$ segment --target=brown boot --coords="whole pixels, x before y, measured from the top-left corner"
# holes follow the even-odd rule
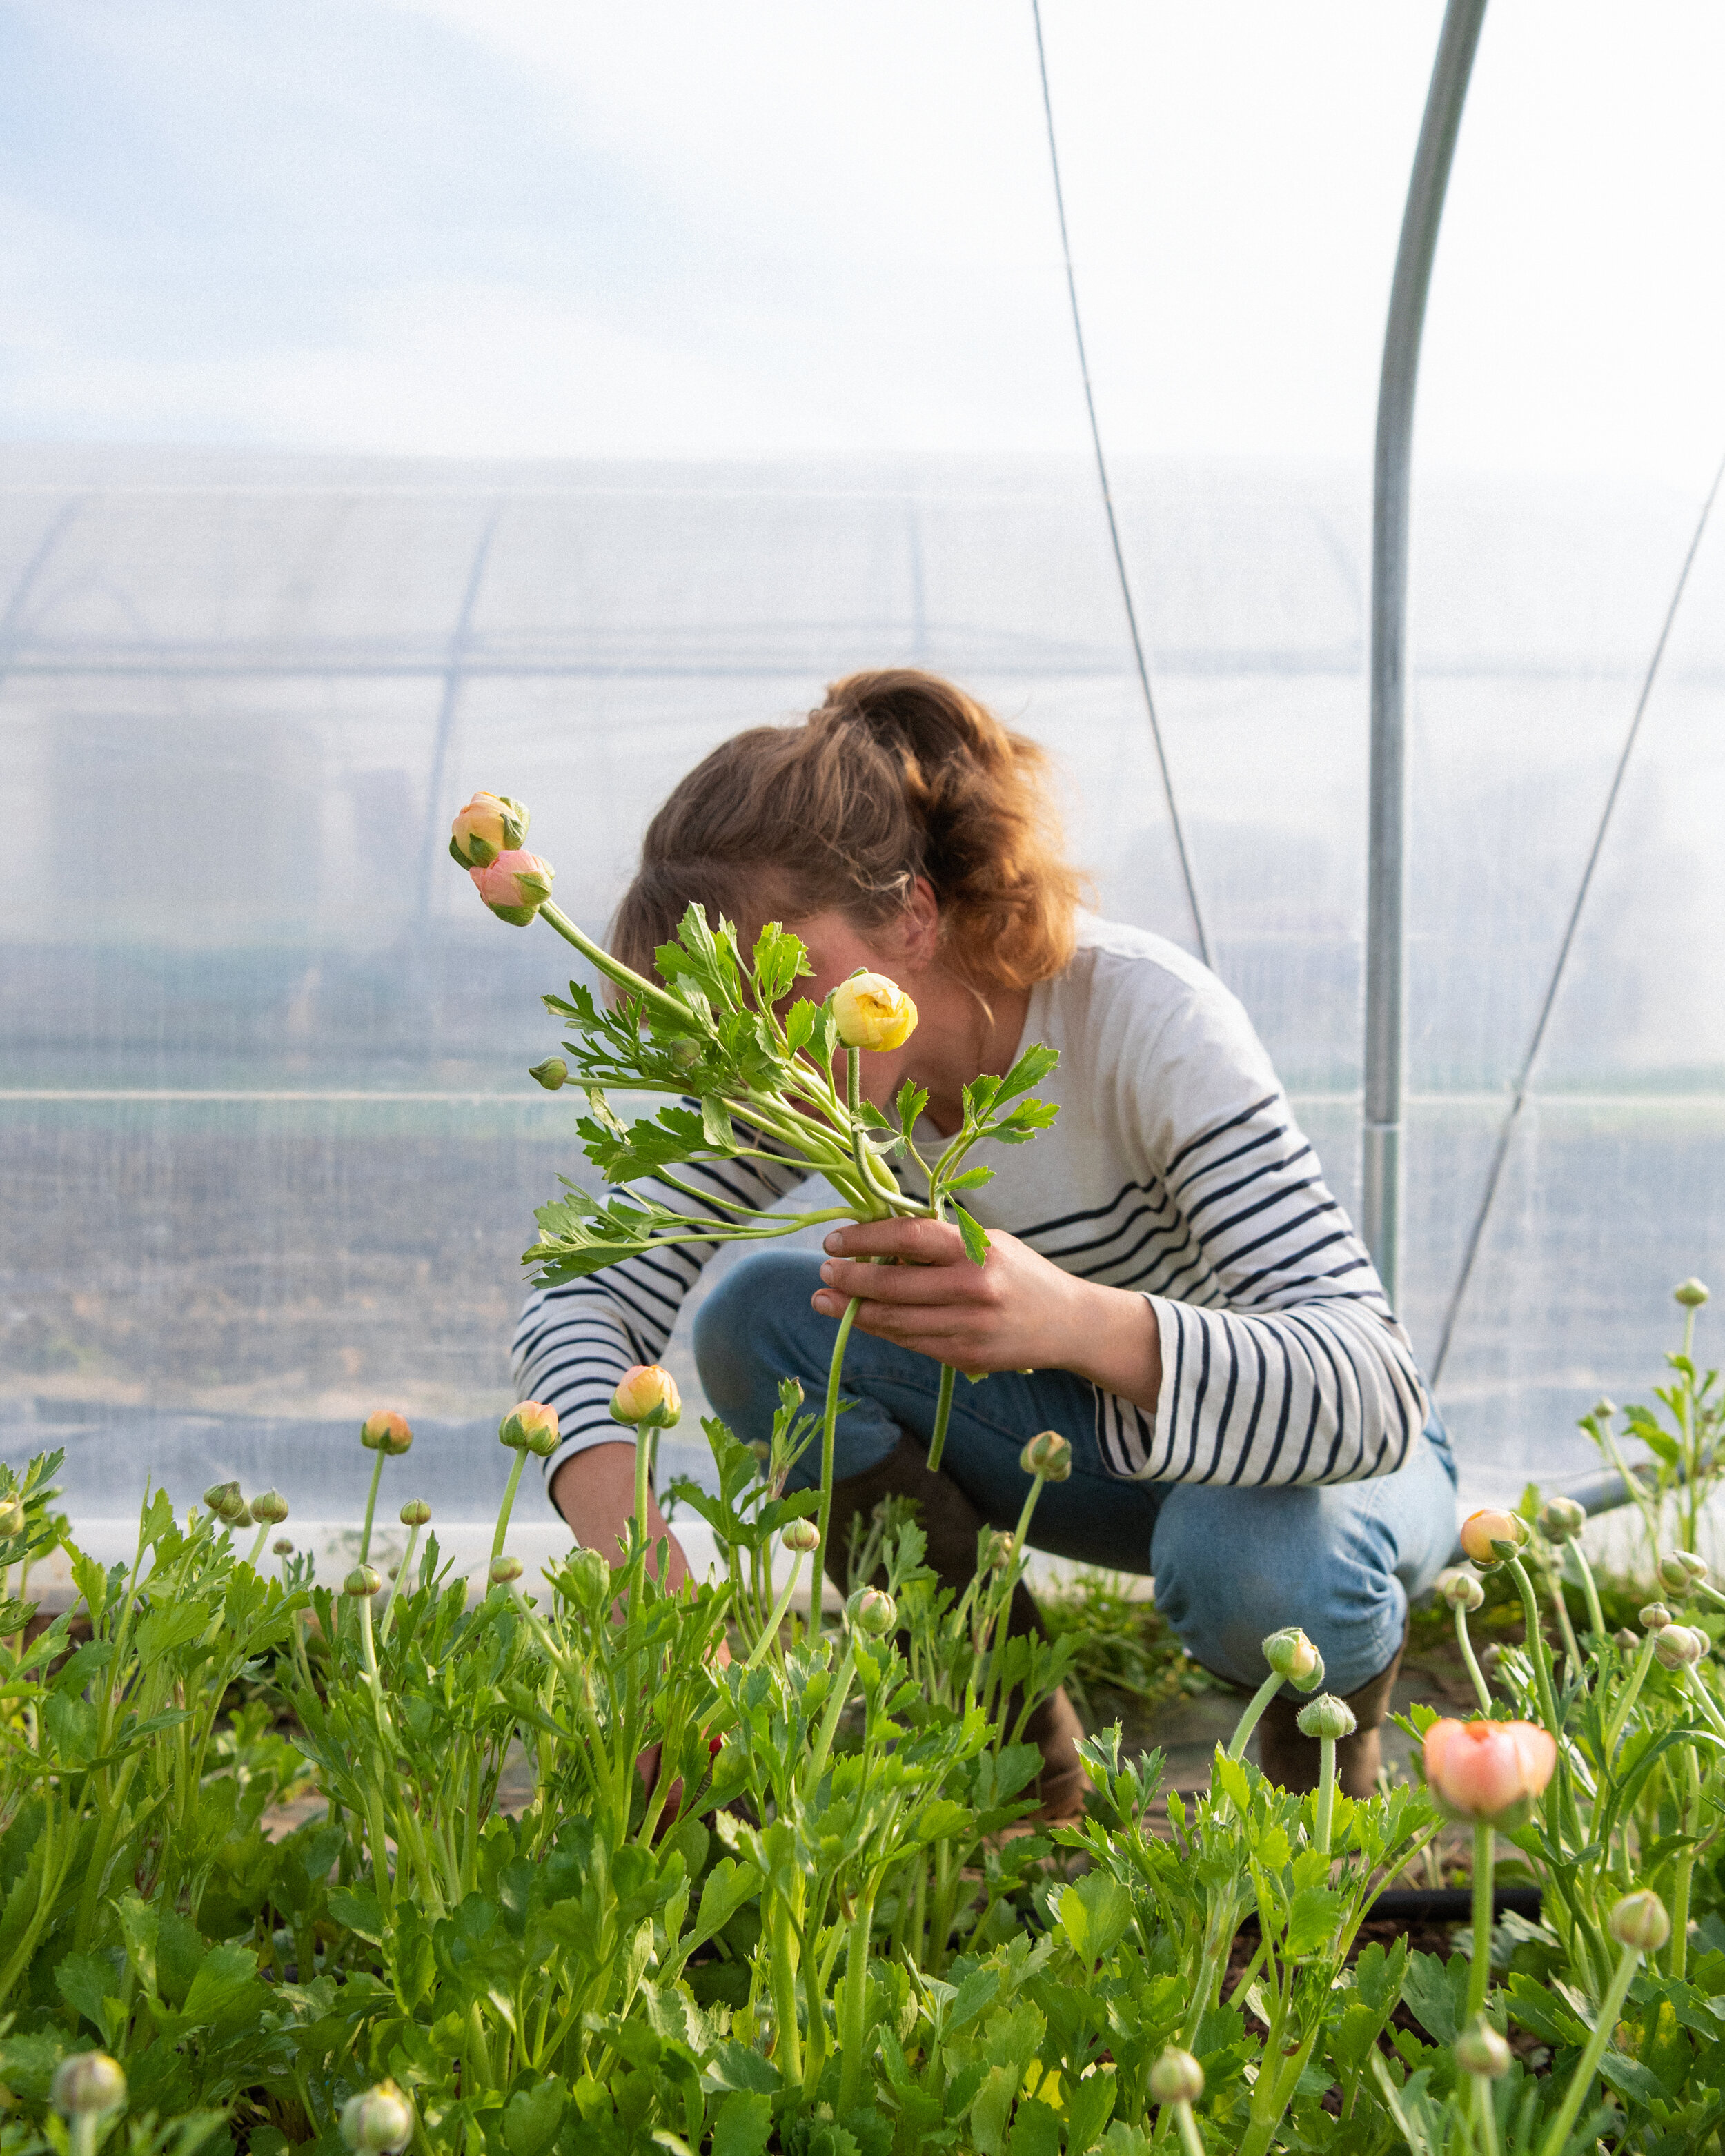
[[[825,1570],[840,1592],[845,1591],[851,1522],[860,1517],[865,1524],[878,1504],[890,1496],[915,1500],[927,1543],[924,1560],[943,1587],[961,1596],[974,1575],[983,1517],[950,1477],[927,1469],[925,1446],[906,1437],[884,1461],[857,1476],[835,1481]],[[1083,1817],[1083,1795],[1090,1785],[1075,1749],[1084,1729],[1063,1689],[1058,1690],[1034,1710],[1025,1727],[1025,1740],[1037,1744],[1045,1762],[1037,1791],[1044,1818],[1050,1825],[1067,1824]],[[1048,1636],[1033,1599],[1021,1578],[1014,1586],[1004,1625],[1008,1635],[1030,1633]]]
[[[1355,1733],[1337,1742],[1337,1784],[1350,1798],[1364,1799],[1377,1794],[1381,1758],[1380,1734],[1406,1643],[1406,1628],[1403,1641],[1388,1666],[1344,1702],[1356,1717]],[[1285,1690],[1271,1702],[1257,1726],[1260,1768],[1268,1780],[1292,1794],[1303,1794],[1318,1787],[1321,1742],[1299,1732],[1296,1717],[1310,1701]]]

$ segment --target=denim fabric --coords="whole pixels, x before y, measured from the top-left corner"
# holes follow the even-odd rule
[[[992,1525],[1012,1527],[1029,1485],[1017,1457],[1029,1435],[1058,1429],[1074,1448],[1071,1478],[1043,1489],[1029,1539],[1037,1548],[1098,1567],[1155,1576],[1157,1604],[1194,1658],[1234,1682],[1255,1686],[1264,1675],[1260,1640],[1286,1624],[1302,1625],[1325,1657],[1328,1689],[1348,1695],[1385,1667],[1401,1641],[1409,1596],[1423,1593],[1450,1557],[1455,1537],[1455,1472],[1447,1438],[1435,1411],[1400,1471],[1345,1485],[1240,1488],[1126,1481],[1105,1471],[1095,1435],[1095,1393],[1089,1383],[1063,1372],[996,1373],[975,1386],[958,1379],[942,1467]],[[715,1287],[696,1313],[694,1345],[702,1385],[715,1410],[747,1442],[768,1436],[780,1379],[798,1378],[814,1404],[823,1396],[837,1323],[812,1310],[821,1260],[817,1254],[781,1251],[753,1254]],[[838,1419],[834,1476],[841,1481],[880,1463],[906,1435],[927,1440],[935,1413],[941,1366],[910,1350],[854,1332],[848,1345],[842,1396],[854,1404]],[[809,1451],[792,1476],[792,1487],[818,1481],[819,1450]]]

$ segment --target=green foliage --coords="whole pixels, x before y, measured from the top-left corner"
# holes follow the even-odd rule
[[[1142,1712],[1162,1708],[1180,1699],[1223,1688],[1219,1681],[1189,1658],[1152,1599],[1133,1594],[1120,1575],[1086,1568],[1038,1596],[1038,1607],[1050,1635],[1071,1648],[1065,1685],[1088,1722],[1098,1722],[1124,1702]]]

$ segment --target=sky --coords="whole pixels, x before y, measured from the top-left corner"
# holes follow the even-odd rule
[[[452,457],[1081,451],[1087,439],[1059,252],[1029,0],[0,0],[0,442],[208,444]],[[1111,450],[1195,457],[1368,459],[1383,323],[1402,203],[1441,11],[1436,2],[1045,0],[1045,26],[1075,253],[1102,426]],[[1418,454],[1426,470],[1615,473],[1700,494],[1724,449],[1725,10],[1681,0],[1632,11],[1588,0],[1497,0],[1486,23],[1435,278],[1420,398]]]

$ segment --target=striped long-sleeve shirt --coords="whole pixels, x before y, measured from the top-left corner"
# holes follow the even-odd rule
[[[1012,1234],[1069,1273],[1148,1296],[1158,1322],[1162,1374],[1154,1413],[1098,1389],[1096,1427],[1104,1462],[1122,1478],[1255,1485],[1341,1482],[1388,1473],[1402,1465],[1427,1410],[1411,1348],[1357,1235],[1332,1194],[1242,1008],[1210,972],[1160,937],[1128,927],[1087,920],[1067,969],[1032,990],[1023,1040],[1057,1048],[1060,1064],[1039,1093],[1060,1104],[1055,1124],[1029,1146],[979,1146],[971,1159],[995,1168],[995,1179],[968,1199],[983,1225]],[[712,1245],[692,1244],[639,1256],[577,1283],[529,1296],[513,1347],[517,1392],[558,1408],[563,1436],[547,1476],[574,1451],[619,1437],[607,1404],[626,1366],[656,1360]],[[678,1171],[690,1184],[718,1186],[751,1205],[768,1205],[794,1186],[794,1170],[735,1159]],[[668,1203],[690,1209],[676,1192],[657,1191]]]

